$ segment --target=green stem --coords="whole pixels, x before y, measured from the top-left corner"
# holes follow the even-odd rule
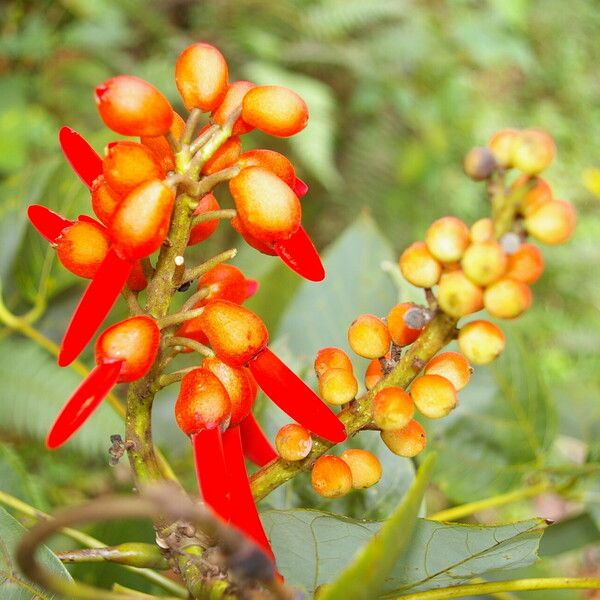
[[[202,213],[195,216],[192,222],[192,226],[207,222],[207,221],[218,220],[232,219],[236,216],[237,212],[235,209],[220,209]]]
[[[454,521],[484,510],[507,504],[536,496],[548,490],[554,489],[554,485],[547,481],[534,485],[481,500],[468,503],[440,511],[427,517],[429,520],[444,521]]]
[[[417,341],[406,352],[393,370],[371,390],[355,401],[347,408],[340,412],[338,416],[345,426],[350,437],[371,423],[371,408],[372,400],[379,390],[392,386],[407,387],[432,357],[451,341],[457,321],[440,311],[425,328]],[[316,437],[311,452],[305,460],[292,463],[279,459],[270,463],[255,473],[251,479],[253,493],[255,500],[260,500],[272,491],[302,471],[309,471],[315,460],[335,445]]]
[[[201,276],[216,266],[224,262],[233,259],[237,253],[237,248],[233,248],[220,253],[201,264],[185,271],[183,276],[182,283],[185,283],[193,281]]]
[[[173,581],[149,569],[143,568],[139,568],[123,565],[123,568],[137,574],[160,587],[169,593],[182,598],[187,598],[187,593],[185,589]],[[21,500],[0,490],[0,503],[12,508],[20,513],[33,519],[37,522],[43,520],[47,520],[53,517],[27,504]],[[95,549],[105,548],[106,544],[87,534],[75,529],[68,527],[59,529],[59,533],[73,540],[86,548]]]
[[[530,578],[495,582],[473,583],[397,596],[394,600],[444,600],[448,599],[515,591],[529,591],[559,589],[600,589],[600,578],[588,577],[581,578],[561,577],[554,578]]]
[[[155,544],[137,543],[132,542],[109,547],[71,550],[57,553],[58,558],[64,563],[87,563],[110,562],[133,567],[166,570],[170,568],[168,561],[161,553],[159,549]]]

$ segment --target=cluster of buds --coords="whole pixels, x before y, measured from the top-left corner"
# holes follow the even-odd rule
[[[28,215],[36,230],[55,247],[60,262],[72,273],[92,280],[81,298],[62,341],[58,361],[61,367],[73,362],[93,337],[121,293],[133,299],[139,313],[106,329],[96,341],[96,367],[66,403],[46,436],[49,449],[63,445],[85,422],[115,384],[148,377],[147,390],[182,381],[175,409],[175,419],[192,444],[201,496],[219,517],[243,530],[273,557],[251,494],[244,457],[261,467],[278,456],[251,413],[258,387],[312,435],[337,443],[347,438],[344,427],[333,412],[268,347],[268,331],[259,317],[241,305],[259,286],[234,266],[219,263],[219,256],[198,268],[185,270],[184,256],[176,255],[166,293],[160,269],[174,244],[184,248],[205,241],[215,232],[221,219],[227,218],[248,244],[265,254],[276,255],[297,274],[316,282],[325,277],[322,262],[302,224],[300,198],[309,190],[285,155],[264,148],[242,152],[242,136],[256,128],[272,136],[289,137],[301,131],[308,121],[308,107],[294,91],[280,86],[259,86],[247,81],[229,82],[228,66],[222,54],[211,45],[197,42],[183,51],[175,64],[175,82],[190,116],[184,121],[161,92],[143,79],[122,74],[96,87],[95,98],[100,117],[113,132],[139,140],[116,140],[107,145],[101,158],[79,134],[65,126],[58,139],[66,159],[90,191],[91,207],[97,219],[83,215],[72,221],[40,205],[29,206]],[[157,289],[169,295],[185,290],[198,277],[198,288],[179,314],[166,315],[166,309],[156,309]],[[177,353],[195,350],[203,356],[199,366],[171,376],[160,373]],[[213,189],[227,182],[234,209],[222,210]],[[160,249],[156,268],[149,258]],[[146,289],[146,308],[139,296]],[[209,118],[203,127],[200,122],[204,113]]]
[[[361,314],[348,328],[348,343],[354,353],[369,360],[363,383],[370,394],[371,428],[379,430],[382,440],[392,453],[404,457],[414,457],[426,447],[426,431],[414,415],[430,419],[444,418],[458,405],[458,392],[466,386],[472,374],[472,365],[490,364],[505,348],[505,335],[495,323],[481,319],[469,321],[456,332],[459,352],[445,351],[416,367],[419,372],[406,389],[385,383],[384,379],[411,345],[417,343],[427,324],[440,312],[455,321],[484,309],[493,317],[504,319],[517,318],[533,303],[530,287],[541,276],[544,265],[541,251],[528,237],[546,244],[560,244],[569,239],[575,229],[576,213],[571,203],[554,198],[549,184],[538,176],[552,161],[556,153],[554,141],[544,131],[507,129],[494,134],[487,147],[471,149],[464,161],[465,172],[474,180],[487,180],[491,198],[493,218],[482,218],[470,227],[454,216],[443,217],[428,227],[424,241],[413,242],[399,257],[399,267],[403,277],[412,285],[425,290],[426,307],[403,301],[393,307],[384,319],[372,314]],[[381,478],[381,464],[371,452],[347,449],[339,458],[332,455],[320,456],[313,465],[312,482],[314,490],[324,497],[339,497],[353,489],[375,484]],[[315,366],[321,398],[332,405],[343,406],[353,402],[359,389],[350,357],[340,348],[326,348],[318,351]],[[310,434],[288,425],[279,432],[278,452],[284,460],[302,460],[310,453]]]

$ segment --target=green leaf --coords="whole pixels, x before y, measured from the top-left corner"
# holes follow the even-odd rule
[[[436,455],[430,454],[422,464],[412,485],[394,512],[353,562],[333,583],[329,584],[321,598],[325,600],[367,600],[379,596],[396,562],[400,559],[409,543],[417,521],[417,515],[430,480]]]
[[[516,336],[510,336],[504,355],[490,369],[478,367],[468,386],[461,392],[459,406],[449,418],[433,423],[428,421],[427,428],[432,434],[432,448],[437,450],[439,455],[436,481],[447,496],[457,503],[472,501],[508,491],[518,486],[526,473],[544,464],[555,436],[556,420],[554,404],[536,363],[535,357]]]
[[[49,428],[62,406],[81,382],[81,377],[72,370],[67,368],[59,369],[50,353],[30,342],[13,336],[0,341],[0,377],[3,393],[0,397],[0,429],[30,436],[38,440],[44,440]],[[124,427],[120,419],[107,404],[103,403],[67,445],[64,451],[81,452],[89,456],[105,455],[110,443],[109,438],[111,434],[122,432]]]
[[[34,584],[25,579],[20,573],[14,561],[14,553],[21,538],[27,530],[5,510],[0,507],[0,596],[6,600],[60,600],[57,596],[44,591]],[[71,576],[59,560],[46,546],[42,546],[38,552],[37,557],[41,565],[56,575],[71,581]]]
[[[411,541],[401,559],[394,567],[385,584],[384,596],[392,598],[400,594],[460,584],[492,571],[512,569],[529,565],[536,560],[539,542],[546,524],[541,518],[498,526],[468,525],[418,519]],[[358,521],[318,511],[304,510],[266,511],[261,517],[277,558],[278,566],[290,585],[300,587],[311,593],[318,587],[331,581],[350,564],[356,554],[381,528],[381,523]]]
[[[254,62],[245,67],[248,78],[261,84],[275,84],[284,86],[292,89],[302,97],[308,105],[310,116],[307,127],[301,132],[289,139],[291,147],[304,166],[327,188],[334,188],[342,182],[334,160],[335,122],[336,103],[331,90],[327,85],[316,79],[284,70],[274,65],[262,62]]]
[[[17,452],[9,444],[0,444],[0,489],[26,502],[43,510],[47,509],[47,504],[33,476],[28,473],[25,465]]]

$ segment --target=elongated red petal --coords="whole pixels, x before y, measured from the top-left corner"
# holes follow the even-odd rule
[[[191,436],[196,474],[200,491],[204,500],[226,523],[231,518],[230,493],[229,488],[230,484],[225,459],[221,430],[217,427],[212,429],[205,429]]]
[[[123,361],[117,362],[102,364],[94,368],[63,407],[49,431],[46,440],[46,446],[50,449],[54,449],[65,443],[85,422],[106,396],[117,381]]]
[[[111,249],[84,293],[73,315],[66,331],[62,342],[58,360],[60,366],[67,366],[77,357],[93,336],[111,309],[126,283],[134,264],[121,258]]]
[[[252,539],[274,560],[274,556],[259,516],[253,497],[244,461],[241,437],[239,427],[236,426],[227,430],[223,435],[223,445],[227,467],[227,476],[229,480],[231,489],[231,522]]]
[[[307,184],[301,179],[296,177],[292,188],[294,192],[298,198],[302,198],[307,193],[309,188]]]
[[[270,462],[278,457],[277,453],[266,436],[253,414],[251,412],[240,424],[240,432],[245,456],[257,466],[261,467]]]
[[[69,127],[62,127],[59,133],[59,141],[64,155],[74,171],[88,188],[91,188],[93,182],[102,172],[102,160],[85,139],[79,134]]]
[[[301,225],[293,235],[286,240],[275,242],[274,249],[284,263],[301,276],[311,281],[322,281],[325,277],[325,271],[319,255],[309,236],[304,228]]]
[[[268,348],[266,348],[247,364],[258,384],[269,398],[292,418],[313,433],[334,443],[343,442],[347,437],[343,423],[336,416],[308,386]]]
[[[65,218],[53,211],[42,205],[33,204],[28,207],[27,214],[30,221],[37,231],[47,240],[51,243],[55,242],[65,228],[73,225],[74,221]]]

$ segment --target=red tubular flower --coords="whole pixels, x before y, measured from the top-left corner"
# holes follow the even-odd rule
[[[261,467],[278,458],[278,454],[269,441],[256,419],[251,412],[241,423],[239,426],[245,456],[257,466]]]
[[[312,241],[304,228],[301,225],[296,232],[291,235],[291,237],[285,240],[275,242],[273,246],[275,251],[285,264],[295,272],[307,279],[315,282],[322,281],[325,277],[325,270],[319,255]]]
[[[91,189],[93,182],[102,172],[102,160],[89,144],[82,136],[72,129],[68,127],[62,127],[59,132],[59,141],[64,155],[74,171],[80,178],[87,187]]]
[[[63,217],[57,213],[41,205],[34,204],[29,206],[27,210],[27,214],[30,221],[37,231],[50,243],[54,244],[64,229],[74,224],[76,222]]]
[[[198,318],[199,323],[216,355],[229,366],[248,366],[261,389],[287,414],[312,432],[332,442],[337,443],[347,439],[344,426],[335,415],[305,383],[299,378],[267,347],[268,339],[268,332],[262,320],[248,309],[224,300],[216,300],[208,303],[203,312]]]
[[[307,184],[300,178],[296,177],[292,186],[291,186],[295,194],[300,198],[306,195],[309,189]]]
[[[117,323],[103,332],[96,342],[96,366],[63,407],[47,435],[46,444],[48,448],[53,449],[63,444],[78,430],[106,396],[116,382],[130,382],[141,378],[149,371],[157,355],[160,337],[160,331],[155,321],[148,316],[136,316]]]

